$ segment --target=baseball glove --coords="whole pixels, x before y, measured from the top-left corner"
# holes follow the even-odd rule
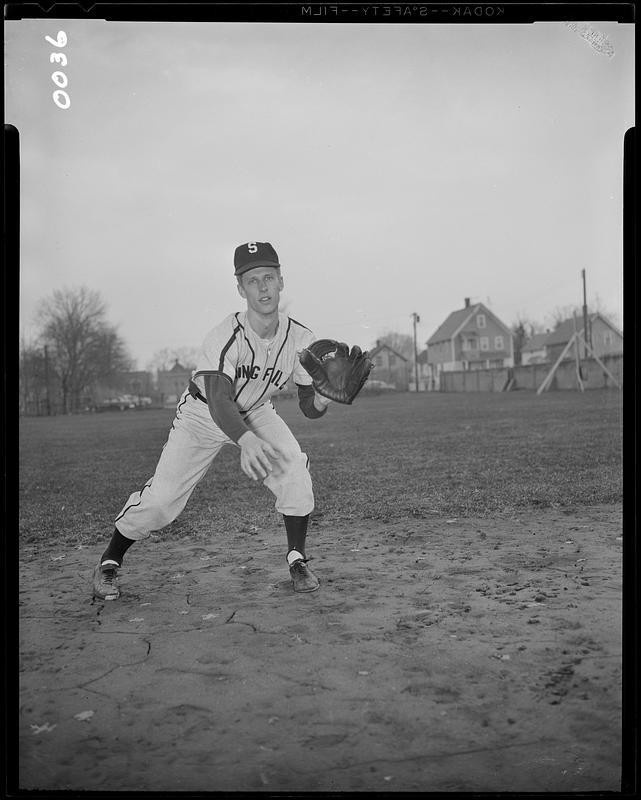
[[[356,345],[351,348],[345,343],[327,339],[322,339],[314,342],[300,352],[298,360],[312,378],[315,390],[320,394],[336,402],[347,404],[351,404],[366,382],[373,365],[366,352],[364,352]]]

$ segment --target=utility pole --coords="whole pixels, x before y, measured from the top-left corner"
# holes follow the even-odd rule
[[[587,345],[592,343],[588,339],[588,316],[587,311],[586,288],[586,270],[582,269],[583,297],[583,316],[584,338],[584,358],[587,358]]]
[[[419,315],[414,311],[411,316],[413,320],[413,332],[414,354],[414,362],[415,384],[415,389],[418,394],[419,388],[418,365],[417,340],[416,326],[420,319]]]

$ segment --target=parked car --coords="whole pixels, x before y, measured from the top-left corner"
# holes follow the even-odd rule
[[[138,409],[151,407],[153,404],[152,397],[140,396],[136,398],[136,408]]]
[[[366,391],[375,394],[381,393],[382,392],[397,391],[396,386],[393,384],[380,380],[374,379],[370,379],[365,384],[362,391]]]
[[[134,398],[130,395],[121,395],[108,398],[100,403],[96,407],[96,411],[107,411],[114,410],[123,411],[136,408],[136,404]]]

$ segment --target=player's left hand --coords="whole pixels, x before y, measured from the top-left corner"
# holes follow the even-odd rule
[[[321,339],[313,342],[299,353],[299,361],[312,379],[316,393],[339,403],[351,404],[363,387],[374,365],[369,356],[368,352],[355,345],[350,349],[346,343],[328,339]]]
[[[314,404],[318,411],[323,411],[333,401],[329,398],[325,397],[319,393],[315,392],[314,400]]]

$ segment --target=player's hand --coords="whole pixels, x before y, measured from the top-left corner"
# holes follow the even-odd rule
[[[265,479],[273,470],[272,461],[280,458],[280,454],[273,446],[249,430],[238,439],[238,443],[241,449],[241,455],[240,459],[241,467],[244,473],[253,480]]]
[[[318,411],[324,410],[332,401],[330,398],[325,397],[317,392],[315,392],[314,400],[314,404]]]

